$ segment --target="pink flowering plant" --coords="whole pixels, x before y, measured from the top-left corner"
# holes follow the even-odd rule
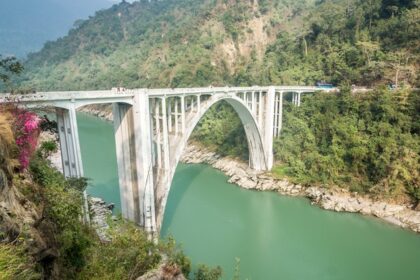
[[[16,139],[16,144],[19,150],[19,162],[22,170],[26,170],[28,168],[32,154],[36,151],[37,144],[40,131],[39,125],[40,126],[41,119],[34,113],[20,108],[15,108],[12,112],[15,120],[14,127]]]

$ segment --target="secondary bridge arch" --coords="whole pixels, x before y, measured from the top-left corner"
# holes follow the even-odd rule
[[[243,100],[234,94],[226,94],[224,95],[209,96],[209,99],[204,101],[200,100],[200,108],[197,107],[196,114],[192,116],[186,125],[186,132],[176,137],[177,133],[175,131],[175,137],[170,138],[169,143],[170,159],[170,167],[169,174],[162,173],[158,182],[156,197],[157,206],[159,207],[156,214],[157,227],[160,228],[163,222],[167,201],[175,172],[181,157],[185,149],[193,131],[210,108],[223,101],[227,102],[234,109],[241,121],[246,135],[249,151],[249,161],[250,167],[256,170],[268,170],[263,140],[263,135],[258,123],[258,119]]]
[[[22,106],[33,107],[52,106],[56,108],[64,174],[67,177],[83,177],[83,167],[81,157],[76,115],[76,109],[86,105],[99,104],[113,104],[113,110],[120,193],[123,216],[139,224],[152,236],[156,237],[159,233],[172,179],[183,150],[195,126],[208,109],[218,102],[225,100],[235,109],[244,126],[250,150],[250,166],[257,170],[271,170],[273,163],[273,138],[279,137],[282,126],[283,93],[293,92],[293,104],[299,106],[301,94],[318,91],[320,88],[296,86],[262,87],[255,87],[218,88],[139,89],[129,90],[62,92],[43,92],[26,95],[0,95],[0,103],[17,102]],[[337,91],[334,89],[322,90],[327,91]]]

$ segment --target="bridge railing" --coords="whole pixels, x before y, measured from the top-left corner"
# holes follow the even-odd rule
[[[267,86],[255,86],[251,87],[215,87],[193,88],[168,88],[148,89],[144,88],[138,89],[129,89],[121,91],[115,90],[76,91],[62,91],[40,92],[25,94],[12,94],[10,93],[0,94],[0,103],[15,102],[31,102],[54,101],[65,101],[75,99],[94,99],[101,98],[130,97],[134,96],[134,94],[146,94],[151,97],[155,97],[183,95],[207,94],[211,95],[214,94],[234,92],[255,91],[266,91],[270,88]],[[312,86],[274,86],[276,91],[291,92],[300,92],[333,91],[337,91],[337,88],[325,89]]]

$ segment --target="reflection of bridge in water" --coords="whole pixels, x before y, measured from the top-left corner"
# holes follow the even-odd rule
[[[302,94],[321,90],[316,87],[285,86],[281,87],[266,87],[159,89],[115,90],[107,91],[49,92],[24,95],[0,96],[0,102],[7,102],[13,99],[28,107],[56,107],[64,175],[68,177],[83,177],[83,171],[77,126],[76,109],[86,105],[99,104],[113,104],[114,122],[122,212],[124,217],[136,222],[151,234],[159,233],[172,179],[182,153],[192,132],[203,115],[215,104],[221,101],[225,101],[232,106],[240,118],[246,133],[249,149],[249,166],[256,170],[271,170],[273,163],[273,138],[279,137],[282,126],[283,97],[285,93],[291,93],[293,105],[300,106]]]

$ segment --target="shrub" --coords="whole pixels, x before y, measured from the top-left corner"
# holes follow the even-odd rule
[[[195,280],[216,280],[221,278],[222,274],[222,269],[218,266],[215,268],[211,268],[205,265],[201,264],[200,264],[197,269],[197,270],[194,274]]]
[[[18,279],[33,280],[38,279],[42,279],[40,274],[36,271],[36,267],[35,263],[24,251],[21,245],[14,245],[0,244],[0,280]]]
[[[96,242],[87,252],[87,264],[77,277],[77,279],[111,279],[135,279],[147,272],[149,270],[155,268],[161,259],[160,253],[156,245],[148,239],[144,231],[140,230],[137,226],[130,222],[120,219],[116,221],[109,221],[110,227],[108,234],[112,241],[108,243],[102,243]]]

